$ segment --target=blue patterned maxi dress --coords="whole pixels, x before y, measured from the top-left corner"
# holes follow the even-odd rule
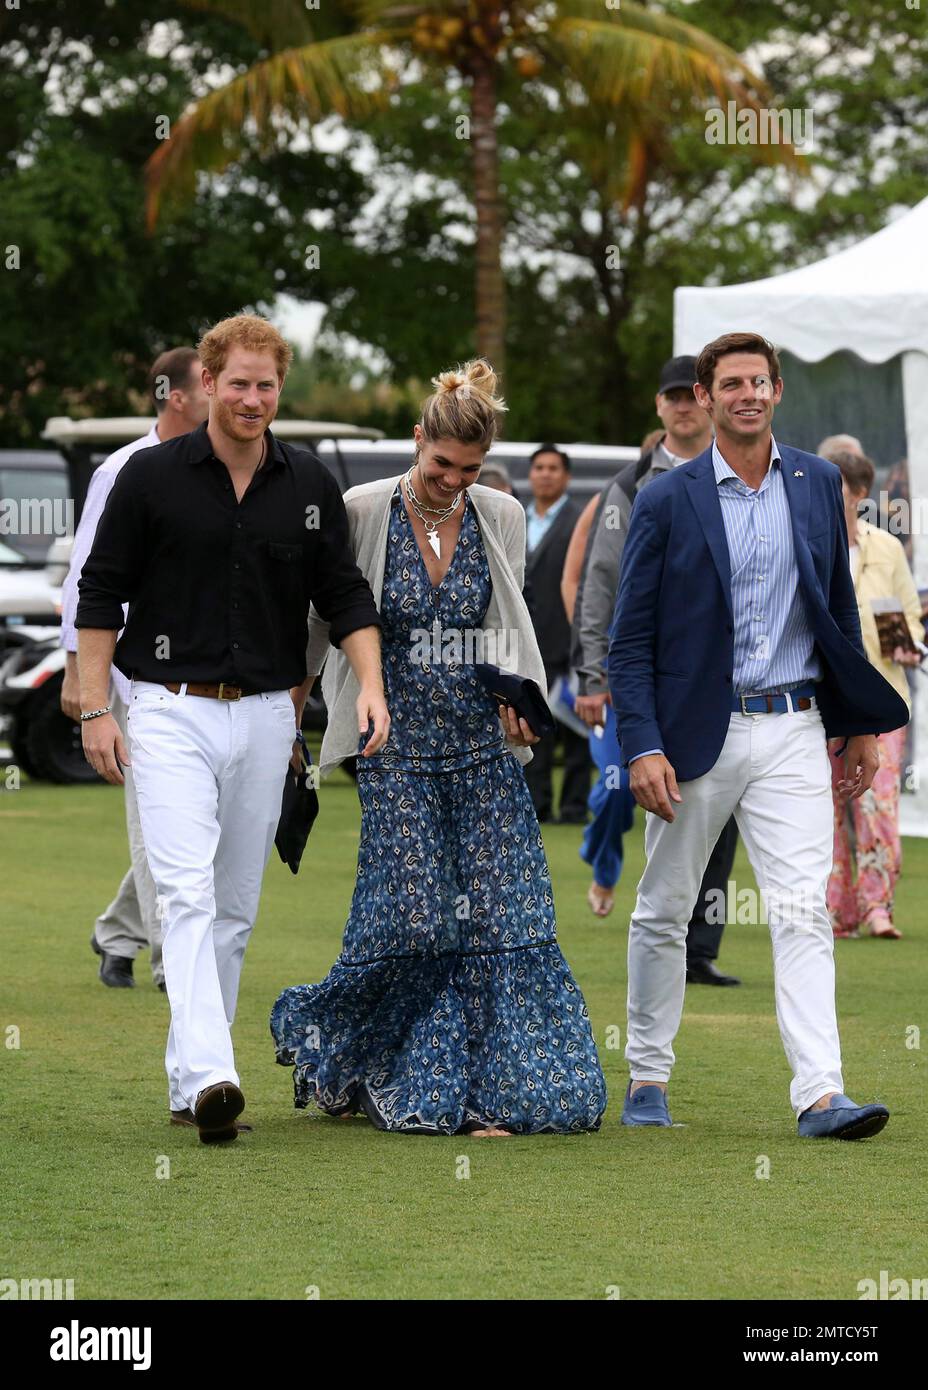
[[[432,585],[399,490],[393,496],[381,607],[385,691],[392,720],[390,737],[381,752],[357,763],[362,816],[357,881],[340,956],[324,982],[285,989],[270,1016],[278,1063],[294,1066],[295,1105],[301,1109],[313,1101],[329,1115],[363,1111],[378,1128],[448,1135],[492,1124],[521,1133],[597,1130],[607,1097],[584,1000],[557,945],[551,883],[538,824],[520,763],[505,747],[495,703],[454,649],[454,636],[435,662],[422,637],[480,628],[491,597],[491,580],[476,514],[467,500],[452,564],[439,586]]]

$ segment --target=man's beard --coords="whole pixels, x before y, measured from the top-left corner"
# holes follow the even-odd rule
[[[253,422],[246,422],[238,418],[239,407],[232,407],[220,401],[216,401],[216,424],[220,431],[228,437],[238,443],[252,442],[261,438],[261,434],[269,427],[276,415],[276,410],[272,413],[264,409],[260,412],[260,418]]]

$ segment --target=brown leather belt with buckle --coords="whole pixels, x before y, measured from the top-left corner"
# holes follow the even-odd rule
[[[247,690],[233,684],[225,683],[212,684],[203,683],[186,683],[186,694],[195,696],[218,699],[225,701],[236,701],[261,692]],[[182,684],[177,682],[163,683],[170,692],[177,694],[181,692]]]

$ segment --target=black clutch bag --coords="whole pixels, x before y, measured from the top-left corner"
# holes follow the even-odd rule
[[[275,837],[275,845],[282,862],[288,865],[293,875],[297,874],[308,837],[319,811],[319,798],[311,777],[312,760],[302,734],[297,735],[302,751],[302,768],[298,773],[288,764],[283,793],[280,818]]]
[[[479,680],[500,703],[511,705],[516,711],[518,716],[526,721],[534,734],[541,738],[554,733],[556,725],[544,696],[536,683],[530,679],[507,673],[496,666],[486,663],[475,663],[474,670]]]

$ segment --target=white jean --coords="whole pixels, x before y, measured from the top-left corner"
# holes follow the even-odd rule
[[[777,1020],[793,1078],[789,1097],[797,1115],[830,1091],[843,1092],[840,1047],[836,1017],[833,936],[826,908],[826,885],[832,866],[833,820],[828,756],[820,713],[814,709],[800,713],[733,715],[718,762],[706,775],[680,785],[682,801],[671,824],[649,812],[646,824],[646,863],[630,925],[628,955],[628,1028],[626,1054],[633,1080],[668,1080],[675,1059],[672,1044],[679,1027],[684,1003],[686,929],[711,850],[730,814],[734,814],[760,889],[759,920],[766,914],[772,942]]]
[[[232,702],[170,692],[161,684],[133,682],[128,718],[131,758],[146,853],[162,907],[163,965],[171,1016],[166,1055],[171,1110],[194,1108],[198,1093],[216,1081],[239,1083],[231,1041],[243,956],[257,913],[263,874],[278,824],[287,765],[296,731],[294,706],[286,690],[251,696]]]

